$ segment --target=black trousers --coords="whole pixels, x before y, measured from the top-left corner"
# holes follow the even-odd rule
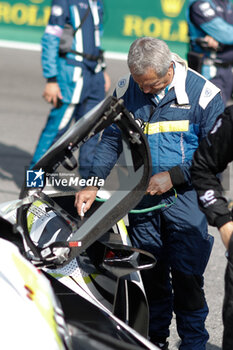
[[[224,324],[223,340],[222,349],[225,350],[232,350],[233,348],[233,236],[232,234],[230,241],[228,253],[228,262],[225,273],[225,293],[223,305],[223,326]]]

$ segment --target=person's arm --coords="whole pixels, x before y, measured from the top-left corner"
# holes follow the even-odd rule
[[[207,44],[208,48],[210,48],[216,51],[218,50],[219,46],[219,42],[212,37],[208,35],[207,35],[203,38],[204,40]]]
[[[214,39],[218,42],[222,44],[229,45],[233,45],[233,25],[225,21],[223,18],[219,17],[213,6],[209,3],[205,1],[195,1],[191,6],[189,11],[190,13],[190,18],[193,23],[205,33]]]
[[[49,103],[53,104],[54,107],[58,107],[59,101],[60,100],[62,100],[62,96],[60,88],[57,82],[55,81],[48,81],[45,86],[43,94],[44,99]]]
[[[108,93],[110,89],[111,85],[111,80],[109,75],[104,69],[103,75],[104,73],[105,87],[105,93]]]
[[[87,186],[86,188],[80,191],[75,194],[75,201],[74,206],[75,206],[80,217],[82,216],[88,211],[95,200],[98,190],[98,188],[93,186]]]
[[[224,104],[221,97],[220,93],[218,93],[214,96],[209,96],[209,102],[205,108],[197,107],[195,113],[200,116],[199,129],[199,142],[206,136],[220,114],[224,111]],[[192,159],[188,161],[185,161],[181,164],[169,169],[169,173],[172,183],[175,188],[185,185],[191,185],[190,167],[192,163]],[[208,90],[210,92],[208,82],[203,89],[203,97]]]
[[[193,160],[188,160],[178,165],[173,167],[167,171],[156,174],[151,177],[147,190],[151,195],[159,195],[164,193],[168,191],[173,187],[177,189],[183,186],[190,186],[192,185],[191,181],[190,168]],[[223,112],[224,106],[219,90],[216,90],[214,95],[213,91],[209,98],[209,103],[206,102],[207,106],[197,106],[195,113],[196,114],[200,115],[199,130],[199,140],[203,139],[207,134],[213,125],[218,115]],[[207,82],[203,88],[201,96],[205,95],[207,91],[211,91],[212,86]]]
[[[219,229],[224,243],[227,248],[230,235],[229,230],[230,225],[224,226],[232,221],[231,215],[228,209],[227,201],[222,194],[222,187],[217,175],[217,174],[222,172],[233,159],[233,107],[228,107],[223,114],[219,116],[214,126],[206,138],[201,141],[200,145],[194,154],[191,170],[192,182],[197,192],[200,208],[205,214],[210,225],[215,226]]]
[[[219,230],[221,237],[223,243],[227,250],[228,250],[229,246],[229,244],[233,231],[233,221],[230,221],[228,222],[219,228]]]
[[[54,107],[58,107],[59,100],[62,100],[62,95],[57,81],[58,69],[58,64],[57,66],[59,51],[59,45],[64,26],[68,19],[68,6],[66,1],[62,0],[53,0],[51,6],[51,14],[47,25],[41,41],[42,49],[42,53],[41,58],[43,74],[47,81],[44,89],[43,96],[48,103],[52,103]]]
[[[96,148],[91,169],[89,173],[89,177],[97,177],[102,179],[106,179],[109,174],[117,161],[119,156],[122,151],[122,145],[121,132],[119,128],[114,124],[110,125],[112,126],[107,127],[104,131],[100,141]]]
[[[160,195],[167,192],[168,191],[173,187],[173,184],[170,175],[168,171],[166,171],[154,175],[151,177],[146,192],[153,196],[154,195]]]
[[[94,157],[92,167],[89,173],[89,177],[97,177],[102,179],[106,179],[109,174],[114,166],[119,156],[122,151],[121,133],[117,126],[113,124],[105,130],[99,143],[96,148]],[[81,215],[82,209],[84,213],[89,210],[96,197],[97,192],[99,188],[92,186],[88,186],[75,194],[75,201],[74,205],[77,209],[78,214]]]
[[[42,61],[43,76],[50,82],[56,82],[56,78],[58,74],[58,67],[57,63],[59,55],[59,47],[60,39],[62,35],[63,29],[69,18],[69,12],[68,5],[66,0],[53,0],[51,6],[51,14],[47,25],[41,41],[42,48],[41,63]]]

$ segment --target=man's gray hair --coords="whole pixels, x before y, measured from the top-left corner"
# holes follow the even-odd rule
[[[148,68],[153,68],[159,77],[163,77],[167,72],[172,60],[172,54],[168,47],[168,45],[163,41],[153,37],[143,37],[134,41],[131,45],[129,50],[127,63],[131,73],[136,75],[140,75],[144,74]]]

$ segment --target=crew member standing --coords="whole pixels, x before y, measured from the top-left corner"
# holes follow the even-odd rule
[[[30,167],[33,167],[35,164],[55,141],[67,130],[72,120],[76,121],[105,98],[105,90],[109,90],[110,82],[109,77],[104,70],[105,66],[101,46],[100,39],[102,30],[103,10],[102,2],[99,0],[52,0],[51,14],[42,39],[42,61],[43,75],[47,80],[44,91],[43,96],[47,101],[53,105],[44,128],[40,136]],[[87,177],[88,169],[91,164],[95,148],[98,141],[98,135],[97,135],[81,146],[79,156],[80,172],[83,177]]]
[[[223,194],[223,190],[217,174],[225,169],[229,163],[233,162],[233,105],[225,109],[224,113],[220,115],[214,126],[206,138],[202,141],[194,154],[193,163],[191,169],[192,181],[196,190],[197,190],[200,208],[205,214],[210,225],[217,227],[220,233],[223,243],[227,250],[228,262],[225,275],[225,294],[223,308],[223,322],[224,326],[223,339],[223,350],[232,350],[233,348],[233,261],[233,225],[232,214],[229,210],[227,201]]]
[[[176,315],[177,328],[181,341],[180,350],[205,350],[209,334],[205,328],[205,321],[208,311],[203,288],[203,275],[211,252],[213,237],[208,234],[207,222],[203,213],[199,210],[196,193],[192,186],[189,170],[193,154],[202,138],[206,135],[218,116],[225,108],[218,88],[200,75],[186,67],[186,63],[178,55],[171,53],[166,43],[156,38],[142,37],[132,43],[128,56],[129,75],[118,82],[115,93],[118,98],[122,98],[126,107],[143,127],[149,143],[152,160],[152,175],[147,189],[147,193],[137,208],[142,209],[162,203],[171,204],[174,200],[174,187],[178,194],[175,204],[159,210],[135,215],[129,213],[129,231],[133,246],[149,251],[156,257],[157,263],[154,269],[149,270],[142,274],[150,311],[150,340],[160,348],[164,350],[168,349],[169,328],[174,311]],[[105,130],[96,150],[90,175],[105,179],[114,165],[122,149],[121,133],[116,127],[112,126]],[[84,203],[83,211],[88,210],[95,199],[98,188],[88,187],[76,194],[75,204],[80,215]]]
[[[233,3],[229,0],[189,0],[187,20],[188,21],[190,41],[190,51],[188,55],[189,66],[194,69],[198,70],[204,77],[208,79],[221,89],[223,98],[225,105],[231,100],[233,89],[233,75],[232,71],[233,61]],[[199,39],[203,39],[205,41],[200,41]]]

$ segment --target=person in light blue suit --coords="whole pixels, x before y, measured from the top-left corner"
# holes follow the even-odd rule
[[[32,160],[30,166],[31,169],[48,149],[68,128],[72,120],[76,121],[105,98],[105,92],[109,87],[110,81],[108,76],[104,69],[105,68],[100,40],[102,31],[103,7],[102,1],[96,0],[52,0],[51,13],[48,24],[42,37],[42,60],[43,76],[47,79],[43,95],[46,101],[53,105],[46,124],[41,134]],[[98,134],[80,147],[79,158],[80,172],[84,179],[87,175],[98,139]]]
[[[233,3],[229,0],[189,0],[187,14],[187,18],[189,30],[190,44],[190,51],[203,54],[203,58],[202,67],[200,73],[221,89],[222,95],[225,105],[228,103],[232,96],[233,86],[233,75],[232,71],[233,61]],[[196,40],[200,38],[205,40],[207,47],[203,48]]]

